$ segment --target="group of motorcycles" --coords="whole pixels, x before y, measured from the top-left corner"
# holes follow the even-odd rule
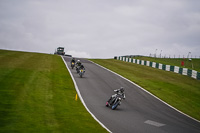
[[[119,89],[114,90],[115,94],[110,97],[110,98],[106,103],[106,107],[111,107],[112,110],[115,110],[120,104],[121,106],[121,101],[125,99],[125,95],[124,88],[122,87]],[[75,67],[77,72],[80,76],[82,79],[82,75],[83,76],[85,72],[85,68],[84,67],[80,61],[79,59],[76,63],[75,60],[72,61],[71,62],[71,68],[73,69]]]
[[[85,68],[84,67],[80,61],[79,59],[77,62],[73,61],[75,62],[71,61],[71,68],[73,69],[75,67],[77,72],[80,76],[80,78],[82,78],[85,72]]]

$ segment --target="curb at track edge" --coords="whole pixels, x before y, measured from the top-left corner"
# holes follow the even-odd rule
[[[119,74],[117,74],[117,73],[110,70],[98,64],[93,62],[94,61],[88,60],[89,61],[95,64],[100,67],[101,67],[106,70],[112,72],[112,73],[117,75],[122,78],[133,84],[147,93],[155,98],[168,106],[173,109],[182,114],[195,121],[200,123],[200,121],[184,113],[172,106],[167,103],[159,98],[148,91],[135,83],[132,81],[124,77]]]
[[[69,71],[69,66],[68,68],[67,64],[64,59],[62,55],[61,57],[63,61],[66,66],[66,67],[68,70],[73,81],[75,88],[82,103],[86,109],[95,120],[104,128],[109,132],[112,133],[105,125],[98,120],[92,112],[90,112],[90,111],[87,107],[81,95],[75,80],[70,70]]]

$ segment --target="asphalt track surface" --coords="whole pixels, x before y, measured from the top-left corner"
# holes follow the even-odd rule
[[[138,87],[134,85],[126,80],[99,66],[87,60],[81,59],[81,61],[84,65],[86,69],[86,72],[82,79],[77,73],[75,69],[71,70],[70,63],[71,58],[65,56],[64,58],[76,82],[80,92],[89,110],[95,115],[97,119],[107,127],[111,132],[116,133],[200,133],[200,123],[178,112],[152,96]],[[106,102],[114,92],[113,90],[121,87],[122,85],[125,89],[126,99],[122,101],[121,107],[119,105],[116,110],[112,110],[112,109],[104,106]]]

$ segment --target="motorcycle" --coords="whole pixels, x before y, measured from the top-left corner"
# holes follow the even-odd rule
[[[125,93],[118,93],[118,92],[118,90],[114,90],[116,93],[117,91],[117,94],[112,95],[108,101],[106,103],[106,107],[111,107],[112,110],[114,110],[119,106],[121,105],[122,99],[125,99]]]
[[[84,76],[85,70],[84,69],[80,69],[79,72],[80,78],[82,78],[83,74]]]
[[[71,64],[71,68],[73,69],[75,67],[75,63],[73,61]]]
[[[77,73],[79,73],[79,69],[77,65],[76,68]]]

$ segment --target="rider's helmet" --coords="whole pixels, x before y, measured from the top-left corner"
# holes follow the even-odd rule
[[[78,64],[80,61],[81,60],[77,60]]]
[[[123,92],[124,92],[124,87],[120,87],[120,91]]]

